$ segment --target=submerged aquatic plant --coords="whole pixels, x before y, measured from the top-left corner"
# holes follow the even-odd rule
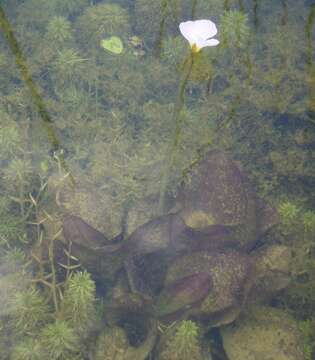
[[[297,205],[289,201],[284,201],[286,202],[281,203],[278,209],[282,222],[285,226],[289,226],[294,224],[297,221],[300,210]]]
[[[42,359],[42,355],[41,351],[40,342],[36,339],[29,337],[27,337],[20,342],[13,348],[11,358],[13,360],[40,360]]]
[[[248,45],[248,41],[250,36],[250,28],[248,24],[248,15],[240,11],[226,11],[221,17],[221,28],[222,46],[232,47],[233,46],[239,48],[244,48]]]
[[[20,188],[28,185],[30,178],[32,174],[32,166],[30,160],[22,159],[13,159],[4,171],[4,177],[8,184],[7,186],[11,188],[15,191],[20,189]]]
[[[12,312],[13,318],[12,325],[18,333],[24,334],[33,334],[38,332],[38,328],[44,323],[46,322],[49,317],[49,308],[45,299],[41,293],[37,289],[33,288],[30,288],[23,291],[16,293],[12,302]]]
[[[82,12],[82,8],[83,9],[89,5],[90,1],[88,0],[54,0],[50,1],[54,4],[55,11],[63,15],[72,16],[81,12]]]
[[[65,320],[78,331],[86,330],[95,320],[95,284],[91,278],[90,274],[86,272],[78,272],[69,277],[67,284],[61,306],[61,312]]]
[[[299,327],[303,335],[303,351],[305,356],[305,360],[312,360],[312,356],[314,352],[315,348],[314,324],[314,320],[306,319],[308,320],[302,321],[300,322]]]
[[[308,233],[314,233],[315,231],[315,212],[311,211],[307,211],[303,214],[302,219],[304,227],[304,231]]]
[[[72,79],[79,74],[82,69],[81,67],[81,63],[87,60],[85,58],[81,58],[76,50],[70,48],[66,48],[58,52],[57,58],[54,63],[54,66],[56,70],[58,75],[58,79],[59,79],[63,82],[65,82]]]
[[[19,205],[21,214],[23,218],[26,214],[26,209],[29,202],[25,199],[29,198],[27,194],[33,190],[32,187],[33,168],[30,160],[26,158],[14,158],[8,165],[4,170],[4,178],[7,189],[10,193],[10,198]]]
[[[183,4],[183,0],[174,0],[170,1],[166,0],[157,1],[145,0],[136,0],[134,5],[135,11],[135,20],[137,33],[143,32],[143,29],[150,28],[150,31],[145,31],[144,34],[146,44],[150,46],[159,47],[163,41],[163,37],[168,30],[174,30],[175,26],[178,22],[178,19],[182,10]]]
[[[79,353],[80,344],[79,343],[79,339],[76,335],[74,330],[64,321],[56,320],[56,322],[48,325],[42,330],[40,339],[45,355],[43,358],[54,360],[58,360],[75,359],[74,354]]]
[[[186,47],[182,40],[182,38],[178,36],[174,37],[170,37],[166,39],[163,43],[161,57],[164,60],[168,63],[172,65],[178,65],[182,60],[186,53]]]
[[[217,29],[215,23],[209,20],[197,20],[195,21],[188,21],[180,23],[179,28],[182,34],[188,41],[191,47],[193,53],[199,52],[202,48],[210,46],[215,46],[219,44],[218,40],[213,38],[217,33]]]
[[[190,320],[186,320],[181,323],[178,327],[176,331],[175,335],[171,336],[166,343],[165,349],[162,353],[160,358],[164,360],[198,360],[202,359],[201,350],[199,342],[199,329],[196,323]]]
[[[20,146],[21,142],[21,137],[19,133],[18,127],[16,123],[10,119],[9,115],[4,112],[0,111],[0,151],[0,160],[2,161],[13,155],[21,154],[22,150]]]
[[[78,18],[77,24],[80,35],[80,40],[84,48],[88,45],[89,50],[93,50],[94,46],[97,46],[102,38],[110,36],[119,36],[128,34],[130,30],[129,15],[128,11],[117,4],[111,3],[101,3],[94,6],[89,6],[83,14],[83,15]]]
[[[0,227],[0,245],[5,245],[9,248],[16,244],[25,239],[25,223],[20,220],[12,210],[12,202],[8,198],[0,197],[0,216],[1,220]]]
[[[171,171],[174,164],[176,154],[180,139],[182,118],[181,113],[184,103],[184,94],[187,83],[192,73],[194,63],[196,59],[200,54],[199,53],[202,48],[208,46],[215,46],[219,44],[218,39],[209,39],[217,34],[217,30],[216,26],[211,20],[198,20],[196,21],[189,21],[180,23],[179,28],[184,37],[188,40],[191,46],[191,51],[184,62],[183,71],[183,75],[180,83],[176,102],[174,108],[172,121],[175,123],[175,132],[171,148],[167,153],[166,167],[162,177],[159,196],[159,212],[162,213],[165,211],[165,198]]]
[[[23,269],[23,271],[27,268],[29,264],[29,260],[26,255],[21,248],[14,247],[4,252],[3,256],[1,256],[1,264],[6,264],[6,270],[9,271],[17,271],[21,269]],[[1,213],[0,214],[0,218],[2,218]]]
[[[71,28],[71,23],[65,18],[61,16],[54,16],[50,21],[47,28],[47,37],[50,41],[59,46],[64,45],[65,42],[72,39]]]

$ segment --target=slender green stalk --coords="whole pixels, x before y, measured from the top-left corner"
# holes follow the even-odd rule
[[[314,26],[315,18],[315,4],[310,9],[309,15],[308,15],[305,29],[306,33],[307,46],[306,55],[307,68],[308,78],[308,86],[309,90],[308,101],[308,110],[310,114],[315,114],[315,67],[313,59],[313,39],[312,35]]]
[[[155,56],[160,57],[162,48],[162,45],[163,39],[165,35],[165,27],[166,19],[169,14],[168,4],[168,0],[163,0],[161,5],[162,7],[162,14],[160,23],[159,28],[158,35],[155,46],[154,47],[154,52]]]
[[[224,0],[224,9],[225,11],[229,11],[230,9],[230,1],[228,0]]]
[[[197,4],[197,0],[193,0],[192,5],[191,19],[193,20],[195,17],[196,10]]]
[[[159,197],[159,213],[163,213],[165,210],[165,199],[170,175],[175,159],[180,138],[181,132],[182,126],[181,128],[182,122],[181,111],[183,107],[184,103],[184,99],[185,89],[191,73],[194,61],[195,54],[191,51],[184,63],[184,68],[183,75],[180,82],[179,89],[173,113],[172,119],[172,123],[175,123],[175,131],[172,144],[170,148],[167,152],[166,165],[164,173],[161,182]]]
[[[57,278],[55,266],[54,260],[55,262],[54,255],[54,239],[51,239],[49,244],[48,253],[51,270],[52,279],[51,280],[51,289],[53,300],[55,311],[57,314],[59,310],[58,296],[57,293]]]

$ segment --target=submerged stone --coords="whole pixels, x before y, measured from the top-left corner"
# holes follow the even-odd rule
[[[193,232],[199,247],[201,238],[206,248],[222,248],[228,246],[243,248],[250,248],[258,237],[275,223],[275,217],[269,215],[273,212],[271,208],[266,209],[265,203],[256,196],[251,187],[245,173],[237,163],[229,158],[224,152],[215,150],[207,153],[203,159],[196,164],[191,170],[186,181],[181,188],[178,199],[180,209],[178,214],[182,217],[185,223]]]
[[[302,343],[303,345],[302,335],[295,320],[287,313],[282,310],[269,307],[253,307],[247,314],[239,318],[233,325],[229,325],[221,329],[221,333],[223,341],[223,346],[230,360],[265,360],[269,359],[282,360],[301,360],[306,359],[302,350]]]
[[[266,303],[276,294],[287,287],[291,281],[292,250],[288,246],[280,245],[273,245],[256,250],[253,255],[255,266],[255,278],[252,290],[251,291],[250,298],[251,302],[258,303]]]
[[[160,296],[159,301],[161,318],[167,322],[185,318],[191,318],[203,322],[208,326],[220,326],[234,321],[246,306],[268,301],[278,292],[288,286],[290,279],[291,250],[286,246],[274,245],[260,249],[252,254],[248,254],[234,250],[224,250],[209,252],[197,252],[177,257],[168,268],[165,280],[165,287]]]
[[[121,250],[126,254],[125,267],[127,273],[130,286],[133,291],[145,291],[145,285],[137,267],[137,259],[141,259],[146,255],[154,253],[161,253],[166,257],[174,257],[176,254],[185,249],[185,243],[180,240],[180,235],[185,231],[186,227],[181,218],[175,214],[169,214],[157,218],[146,223],[135,230],[126,241]],[[159,269],[162,271],[167,269]]]
[[[185,309],[186,316],[194,318],[206,322],[208,326],[218,326],[231,322],[238,316],[245,301],[252,283],[254,272],[253,263],[248,255],[232,250],[211,253],[201,252],[196,252],[189,255],[182,256],[175,260],[168,270],[165,282],[166,288],[171,288],[173,284],[178,284],[181,279],[189,278],[193,274],[208,274],[212,281],[212,286],[210,291],[202,298],[201,293],[199,299],[202,300],[197,306],[193,306]],[[189,285],[188,280],[184,285]]]
[[[142,360],[146,359],[148,355],[151,351],[156,341],[157,334],[156,325],[155,323],[152,323],[148,332],[147,336],[143,342],[137,347],[131,346],[129,340],[125,331],[120,327],[116,326],[112,328],[106,328],[99,336],[96,343],[95,351],[93,359],[98,360],[114,360],[112,359],[121,360]]]
[[[63,233],[66,240],[72,243],[77,246],[81,246],[85,248],[91,249],[95,249],[99,248],[109,242],[107,238],[101,233],[95,229],[78,216],[68,215],[63,218],[62,227],[63,225]]]
[[[206,273],[201,272],[180,279],[172,283],[164,289],[158,298],[155,305],[156,309],[155,314],[159,317],[164,317],[173,313],[178,312],[182,310],[186,310],[197,303],[202,301],[208,294],[212,287],[212,283],[210,275]]]

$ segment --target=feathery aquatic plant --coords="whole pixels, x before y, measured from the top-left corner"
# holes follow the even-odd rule
[[[63,317],[72,327],[80,332],[88,329],[95,320],[95,284],[91,278],[90,274],[86,272],[79,272],[72,274],[68,280],[61,305],[61,312]]]
[[[64,321],[56,320],[56,322],[48,325],[42,329],[40,339],[44,353],[43,358],[54,360],[65,360],[74,359],[79,352],[80,346],[79,339],[72,328]]]
[[[48,40],[54,44],[59,47],[63,45],[68,41],[72,39],[71,28],[71,23],[65,18],[61,16],[54,16],[50,21],[47,27],[47,36]]]
[[[221,17],[220,21],[221,25],[220,30],[220,35],[221,41],[223,46],[230,47],[245,48],[248,44],[250,33],[250,29],[248,23],[248,16],[244,13],[240,11],[226,11]]]
[[[4,178],[13,189],[19,189],[21,185],[27,185],[30,179],[30,177],[33,171],[30,160],[18,159],[13,159],[9,164],[7,168],[4,169]]]
[[[60,50],[54,63],[55,69],[56,69],[59,76],[58,78],[63,81],[70,80],[76,75],[80,72],[80,67],[82,62],[86,60],[86,59],[81,58],[76,50],[69,48],[68,48]]]
[[[68,16],[72,16],[79,13],[85,8],[89,6],[90,2],[89,0],[50,0],[54,5],[55,10],[58,14],[62,14],[63,16],[67,15]]]
[[[163,43],[161,57],[164,60],[168,63],[174,66],[180,64],[185,56],[187,52],[187,46],[180,35],[175,37],[170,37],[166,39]]]
[[[175,335],[170,337],[166,343],[165,351],[162,351],[161,360],[202,360],[201,350],[198,337],[199,337],[199,329],[196,323],[190,320],[186,320],[181,322],[176,331]]]
[[[0,160],[5,160],[9,156],[16,155],[21,152],[20,145],[21,140],[17,125],[5,112],[0,111],[0,125],[1,123],[0,130]],[[2,124],[6,124],[3,127]]]
[[[12,210],[12,202],[8,198],[0,197],[0,220],[1,218],[0,227],[0,245],[6,245],[7,248],[15,245],[25,238],[25,223],[20,220]]]
[[[304,227],[304,231],[308,233],[314,233],[315,231],[315,212],[311,211],[306,211],[304,214],[303,212],[302,219]]]
[[[37,333],[40,326],[44,324],[48,320],[49,316],[49,308],[44,297],[36,288],[30,288],[20,292],[17,292],[12,300],[12,325],[17,332],[23,334],[33,334]]]
[[[41,351],[40,343],[39,343],[38,339],[28,337],[24,339],[15,346],[12,350],[11,360],[39,360],[43,359]]]
[[[77,25],[78,32],[80,33],[80,41],[85,48],[88,44],[89,51],[99,47],[100,42],[103,38],[108,37],[113,35],[118,36],[122,35],[126,36],[130,31],[129,14],[127,10],[116,4],[112,3],[102,3],[87,8],[83,15],[78,18]]]
[[[284,201],[286,202],[282,202],[278,208],[278,211],[281,217],[282,222],[285,226],[289,226],[293,224],[297,221],[300,211],[300,210],[297,205],[289,201]]]

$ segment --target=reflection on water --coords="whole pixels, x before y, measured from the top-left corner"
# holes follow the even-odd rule
[[[315,345],[314,330],[315,219],[314,200],[315,98],[314,38],[315,5],[312,1],[208,0],[111,1],[68,0],[2,1],[0,8],[0,152],[1,171],[0,200],[0,291],[3,305],[0,314],[0,359],[236,359],[269,357],[276,359],[312,359]],[[181,21],[209,18],[218,25],[220,45],[194,55],[177,28]],[[121,45],[118,52],[105,45],[114,39]]]

